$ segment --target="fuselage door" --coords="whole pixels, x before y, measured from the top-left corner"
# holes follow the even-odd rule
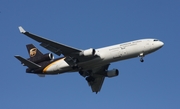
[[[147,54],[148,53],[151,51],[152,44],[151,40],[147,40],[146,43],[145,48],[144,46],[144,50]]]

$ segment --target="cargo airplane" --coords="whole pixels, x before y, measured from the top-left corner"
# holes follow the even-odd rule
[[[122,43],[97,49],[91,48],[85,50],[79,49],[62,44],[37,35],[31,33],[26,31],[20,26],[19,29],[21,33],[27,36],[40,43],[41,46],[54,53],[55,54],[60,56],[61,54],[64,56],[56,59],[55,60],[52,53],[44,54],[41,53],[34,45],[30,44],[27,45],[28,53],[29,51],[30,58],[26,59],[18,55],[15,56],[23,65],[28,67],[26,70],[27,73],[30,73],[40,75],[38,76],[43,77],[46,75],[52,75],[65,73],[70,72],[79,72],[79,74],[85,78],[92,90],[92,92],[96,92],[97,93],[100,91],[105,78],[106,77],[113,77],[118,76],[119,72],[118,69],[107,70],[110,64],[110,63],[132,58],[139,57],[141,62],[144,62],[143,58],[144,56],[153,52],[161,48],[164,44],[163,42],[157,39],[144,39],[136,40],[124,43]]]

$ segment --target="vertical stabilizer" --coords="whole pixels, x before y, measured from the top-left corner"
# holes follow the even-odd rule
[[[32,44],[27,44],[29,45],[26,45],[29,55],[30,58],[40,57],[44,55]]]
[[[44,55],[45,54],[42,54],[33,44],[30,44],[26,45],[28,52],[30,58],[27,60],[29,60],[33,62],[37,63],[41,62],[41,60]]]

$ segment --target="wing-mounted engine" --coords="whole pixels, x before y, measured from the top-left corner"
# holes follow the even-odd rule
[[[92,48],[85,50],[79,53],[80,56],[88,56],[86,57],[94,56],[96,52],[96,50]]]
[[[106,77],[110,77],[108,78],[114,77],[119,75],[119,73],[118,69],[111,69],[113,70],[108,70],[106,73]]]
[[[41,63],[39,62],[49,61],[54,59],[54,57],[52,53],[45,53],[47,54],[42,54],[44,55],[36,57],[32,57],[27,60],[29,60],[35,63]]]

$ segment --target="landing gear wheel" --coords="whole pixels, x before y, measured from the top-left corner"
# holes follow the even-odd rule
[[[143,62],[144,62],[143,58],[141,58],[140,61]]]
[[[144,62],[143,58],[144,56],[144,54],[142,53],[139,54],[140,60],[142,62]]]
[[[95,79],[91,76],[87,77],[86,79],[88,83],[93,82],[94,82]]]

